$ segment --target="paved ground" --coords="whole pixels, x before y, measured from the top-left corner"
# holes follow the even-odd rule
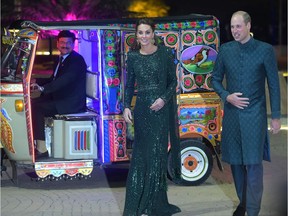
[[[11,182],[11,168],[9,162],[4,161],[8,168],[1,177],[1,216],[121,216],[123,211],[125,192],[125,183],[128,169],[114,169],[104,170],[96,167],[92,173],[92,177],[86,180],[50,181],[41,182],[31,181],[31,177],[35,177],[31,170],[20,170],[18,175],[19,181],[17,186]],[[170,182],[168,194],[170,202],[179,206],[183,211],[176,216],[231,216],[233,211],[238,204],[236,196],[229,166],[224,164],[225,171],[220,172],[215,161],[213,170],[211,175],[205,183],[200,186],[192,187],[178,186]],[[264,191],[260,216],[287,216],[287,118],[283,118],[283,130],[277,135],[271,136],[271,147],[272,163],[264,162]],[[287,85],[286,80],[279,73],[282,99],[281,102],[282,113],[287,116]],[[268,105],[268,114],[270,114],[270,109]],[[269,105],[269,97],[267,102]]]
[[[18,187],[13,184],[9,179],[11,175],[11,169],[8,161],[4,161],[8,167],[7,172],[4,172],[1,178],[1,215],[4,216],[109,216],[120,216],[123,210],[125,193],[125,182],[127,174],[127,169],[113,169],[105,170],[98,168],[93,171],[92,177],[86,180],[50,181],[41,182],[31,181],[31,175],[33,175],[30,170],[19,170],[19,180]],[[232,181],[231,173],[228,165],[224,164],[224,172],[220,171],[214,162],[214,168],[211,175],[205,183],[200,186],[193,187],[177,186],[170,182],[168,194],[170,202],[179,206],[183,211],[176,216],[231,216],[234,208],[237,204],[237,200]],[[277,136],[271,136],[271,143],[272,163],[264,162],[264,192],[262,204],[261,216],[287,216],[287,124],[287,118],[283,120],[286,130],[282,130]]]

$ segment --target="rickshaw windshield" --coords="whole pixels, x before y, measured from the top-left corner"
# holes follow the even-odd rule
[[[10,82],[22,82],[22,80],[25,76],[27,72],[29,65],[29,61],[31,57],[30,53],[33,46],[27,39],[22,39],[24,40],[19,40],[12,44],[7,47],[6,51],[5,51],[1,60],[1,81]]]

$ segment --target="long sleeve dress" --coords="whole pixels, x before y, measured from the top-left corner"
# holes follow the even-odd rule
[[[168,49],[163,46],[159,46],[156,52],[149,55],[143,55],[138,51],[131,51],[128,53],[127,64],[128,73],[125,91],[125,99],[124,104],[125,108],[130,108],[131,101],[134,93],[135,82],[137,82],[137,95],[136,104],[134,110],[134,123],[135,137],[131,162],[126,185],[126,196],[124,212],[123,216],[136,216],[144,214],[151,216],[168,216],[181,211],[178,207],[168,203],[167,194],[167,184],[166,180],[167,172],[167,164],[168,134],[173,155],[175,178],[180,178],[180,152],[179,139],[177,131],[177,124],[176,117],[177,113],[176,104],[176,92],[177,80],[175,72],[175,65]],[[157,112],[153,111],[149,108],[157,98],[162,98],[165,102],[164,107]]]

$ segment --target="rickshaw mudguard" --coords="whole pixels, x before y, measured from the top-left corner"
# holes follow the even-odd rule
[[[219,169],[219,170],[223,171],[224,169],[223,165],[222,165],[220,157],[216,149],[214,148],[217,146],[217,142],[218,142],[213,134],[209,133],[204,126],[200,125],[190,125],[188,126],[180,126],[180,138],[190,137],[194,137],[197,136],[205,138],[211,145],[210,145],[216,157],[217,165]]]

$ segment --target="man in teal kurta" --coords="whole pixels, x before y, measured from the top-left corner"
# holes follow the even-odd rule
[[[260,211],[263,188],[263,172],[262,159],[270,161],[269,139],[267,128],[266,100],[265,93],[265,81],[268,83],[272,116],[271,125],[271,130],[273,134],[279,132],[281,126],[280,121],[280,92],[277,63],[272,46],[268,44],[255,39],[250,35],[251,21],[249,14],[243,11],[238,11],[233,14],[231,20],[231,32],[234,38],[234,41],[223,44],[220,48],[212,75],[212,84],[214,89],[219,95],[224,103],[224,114],[222,128],[222,160],[230,164],[237,194],[240,203],[232,216],[244,216],[247,210],[248,216],[257,216]],[[222,83],[225,75],[226,81],[226,88]]]

